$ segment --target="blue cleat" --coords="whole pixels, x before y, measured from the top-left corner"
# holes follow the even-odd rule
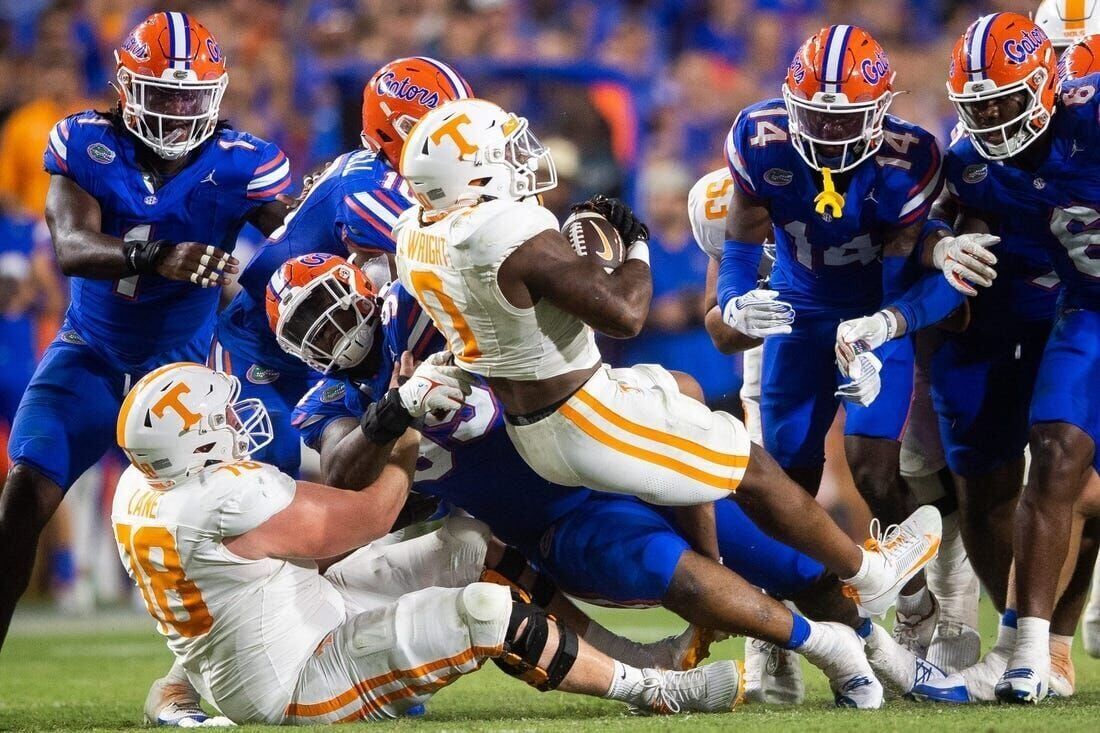
[[[970,695],[965,678],[960,673],[955,673],[938,679],[932,679],[917,683],[912,689],[910,693],[914,699],[921,701],[941,702],[956,704],[967,704],[975,701]]]
[[[998,700],[1005,703],[1024,704],[1035,704],[1047,696],[1047,687],[1036,670],[1028,667],[1015,667],[1005,671],[995,686],[995,694]]]

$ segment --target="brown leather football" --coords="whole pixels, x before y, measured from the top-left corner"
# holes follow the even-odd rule
[[[625,246],[619,233],[605,217],[594,211],[579,211],[572,214],[563,224],[562,231],[579,256],[593,258],[609,272],[621,265],[625,259]]]

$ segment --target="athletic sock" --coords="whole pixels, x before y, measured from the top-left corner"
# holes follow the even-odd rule
[[[613,659],[638,667],[655,667],[659,666],[652,653],[645,649],[638,643],[615,634],[602,626],[592,619],[582,638],[592,646]]]
[[[792,629],[789,638],[786,643],[782,645],[785,649],[792,650],[797,650],[806,643],[811,633],[811,628],[809,623],[804,617],[797,613],[791,611],[792,619]]]
[[[899,617],[915,617],[921,619],[925,618],[932,612],[933,608],[932,599],[927,587],[925,586],[920,588],[917,592],[910,594],[902,594],[898,596],[896,607],[896,612]]]
[[[1040,665],[1049,664],[1050,650],[1050,624],[1048,620],[1035,617],[1018,618],[1016,646],[1012,656],[1013,662],[1017,664],[1022,662],[1028,665]]]
[[[644,698],[645,689],[642,683],[646,677],[643,670],[615,660],[611,685],[604,697],[610,699],[641,707],[645,705]]]

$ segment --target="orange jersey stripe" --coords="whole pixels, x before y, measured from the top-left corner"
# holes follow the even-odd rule
[[[739,484],[739,480],[731,477],[724,477],[700,470],[681,461],[641,448],[629,444],[616,438],[600,429],[575,409],[566,404],[558,408],[561,414],[591,438],[621,453],[677,472],[692,479],[721,490],[734,492]]]
[[[745,468],[748,464],[748,456],[732,455],[713,450],[703,445],[679,436],[664,432],[630,421],[615,413],[591,394],[582,389],[575,393],[579,400],[587,405],[608,422],[632,434],[657,442],[674,447],[718,465],[735,468]]]
[[[478,656],[497,656],[501,651],[501,647],[471,647],[457,655],[432,662],[407,670],[394,670],[382,675],[357,682],[353,687],[326,701],[315,703],[292,703],[287,707],[286,716],[309,717],[320,716],[339,710],[358,698],[363,697],[372,690],[384,685],[403,679],[415,679],[443,668],[466,663]]]

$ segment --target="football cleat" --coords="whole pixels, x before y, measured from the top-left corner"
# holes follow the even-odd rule
[[[866,657],[861,638],[850,628],[837,622],[818,622],[814,624],[815,633],[822,633],[812,651],[805,645],[798,650],[812,663],[820,668],[829,680],[837,706],[865,709],[876,709],[882,706],[884,697],[882,684],[877,679]]]
[[[782,648],[767,641],[756,639],[746,639],[746,698],[752,701],[770,704],[801,704],[805,696],[805,688],[799,656],[796,652]]]
[[[926,657],[936,626],[939,614],[939,605],[934,595],[928,594],[931,601],[931,610],[925,615],[916,614],[906,615],[896,610],[895,623],[892,632],[893,639],[900,645],[919,657]]]
[[[183,728],[202,727],[227,727],[236,725],[225,716],[210,716],[202,709],[198,692],[187,682],[172,683],[161,677],[152,684],[146,698],[144,709],[145,718],[148,723],[160,727],[179,727]]]
[[[882,533],[877,532],[878,520],[874,519],[871,524],[871,537],[865,544],[864,550],[867,567],[862,577],[847,581],[843,592],[856,603],[864,613],[872,617],[882,616],[894,603],[902,587],[932,559],[936,556],[942,535],[942,521],[938,510],[928,504],[920,507],[899,525],[890,526]]]
[[[995,686],[995,697],[1002,702],[1020,704],[1034,704],[1046,697],[1048,690],[1037,670],[1029,667],[1014,667],[1006,670]]]
[[[671,636],[649,644],[639,645],[651,654],[655,665],[661,669],[680,671],[697,668],[710,654],[710,647],[713,643],[729,638],[727,634],[692,625],[678,636]]]
[[[995,685],[1007,666],[1008,650],[1002,647],[995,647],[979,663],[941,679],[931,679],[915,686],[911,693],[917,700],[961,704],[976,702],[990,702],[996,699],[994,689]]]
[[[877,676],[890,692],[899,695],[906,695],[919,685],[926,684],[934,680],[943,680],[947,675],[943,670],[921,658],[900,644],[880,626],[874,625],[871,635],[864,641],[869,663]]]
[[[1048,695],[1052,697],[1072,697],[1075,692],[1075,669],[1071,655],[1070,645],[1060,641],[1056,642],[1052,639],[1050,647],[1051,659]]]
[[[654,669],[643,669],[642,692],[645,707],[631,707],[632,712],[641,715],[665,715],[692,712],[728,712],[744,699],[744,667],[740,661],[723,661],[686,671],[662,671]]]
[[[1092,658],[1100,658],[1100,560],[1098,560],[1093,571],[1093,576],[1088,603],[1084,612],[1081,628],[1082,642],[1085,650]]]

